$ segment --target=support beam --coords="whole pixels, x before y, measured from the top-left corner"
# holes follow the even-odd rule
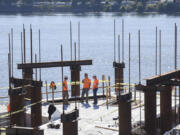
[[[119,115],[119,135],[131,135],[131,93],[123,95],[121,95],[118,99],[119,101],[118,103],[119,107],[118,105]]]
[[[78,135],[78,121],[75,121],[71,122],[64,122],[63,125],[63,135]]]
[[[38,126],[42,125],[42,112],[41,99],[42,101],[41,87],[31,87],[31,103],[34,104],[34,103],[36,104],[31,107],[31,127],[40,127]]]
[[[161,82],[166,81],[168,81],[175,78],[180,78],[180,69],[177,69],[169,72],[167,72],[163,74],[154,76],[150,78],[148,78],[146,79],[147,83],[147,85],[152,85],[161,84]]]
[[[114,62],[113,65],[113,66],[115,69],[115,86],[116,88],[115,89],[117,96],[119,95],[118,92],[123,90],[122,86],[123,88],[123,86],[119,84],[124,82],[124,72],[125,64],[123,63],[118,63]]]
[[[11,91],[10,93],[11,89],[10,91],[9,89],[10,101],[10,106],[11,112],[16,112],[23,109],[23,108],[25,104],[24,99],[24,95],[19,95],[13,94],[15,95],[11,94],[10,95]],[[25,111],[20,111],[19,113],[13,114],[11,115],[10,113],[10,123],[13,125],[21,126],[25,126],[26,121],[25,116]],[[21,86],[17,84],[19,83],[14,83],[14,86],[15,88]]]
[[[61,115],[61,121],[63,124],[63,135],[78,135],[78,124],[79,110],[76,109],[71,112],[64,114]]]
[[[28,69],[37,68],[44,68],[59,67],[71,66],[78,65],[92,65],[92,60],[80,60],[76,61],[65,61],[61,62],[63,61],[51,62],[46,62],[36,63],[32,63],[18,64],[18,67],[16,68],[21,69],[25,69],[30,68]]]
[[[172,90],[171,86],[166,86],[164,90],[162,91],[160,91],[160,115],[161,129],[161,133],[163,134],[167,131],[169,131],[172,127]]]
[[[23,71],[23,79],[27,80],[25,79],[29,80],[32,80],[33,78],[33,69],[31,68],[25,68],[27,69],[23,69],[22,73]],[[25,97],[30,99],[31,97],[31,88],[29,87],[27,88],[26,89],[27,93]],[[25,83],[24,85],[26,85]]]
[[[80,96],[80,82],[79,84],[80,80],[80,75],[81,67],[78,65],[74,66],[72,66],[70,67],[71,73],[71,82],[78,82],[72,85],[71,86],[71,96]]]
[[[144,91],[145,111],[145,130],[147,131],[148,135],[155,135],[156,133],[156,90],[145,89]]]

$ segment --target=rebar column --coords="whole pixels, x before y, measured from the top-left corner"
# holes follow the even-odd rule
[[[169,131],[172,127],[172,90],[171,86],[167,86],[165,87],[164,88],[164,89],[160,91],[160,114],[161,130],[161,134],[163,134],[167,131]]]
[[[23,68],[23,79],[30,80],[34,79],[33,78],[33,69],[29,68],[25,68],[24,70]],[[31,98],[31,87],[27,87],[26,89],[27,93],[26,93],[25,97],[29,99]],[[24,85],[26,85],[25,83]]]
[[[25,104],[24,99],[24,95],[10,95],[10,105],[11,113],[13,112],[17,112],[15,114],[11,114],[10,116],[10,123],[13,125],[22,126],[24,127],[26,122],[25,115],[24,106]],[[21,85],[17,83],[14,83],[14,87],[16,88],[17,87],[21,87]]]
[[[41,86],[37,87],[32,87],[31,90],[31,104],[32,102],[33,106],[31,106],[31,127],[37,127],[41,125],[42,125],[42,112],[41,103],[42,97],[41,90]]]
[[[120,84],[124,82],[124,72],[125,64],[123,63],[119,63],[113,62],[113,66],[115,69],[115,89],[117,96],[119,95],[118,92],[123,90],[123,86]]]
[[[61,121],[63,124],[63,135],[78,135],[78,124],[79,110],[76,109],[71,112],[65,114],[65,113],[61,115]]]
[[[148,135],[155,135],[156,133],[156,90],[148,89],[148,88],[144,90],[144,96],[145,100],[144,98],[145,104],[145,130],[147,131]]]
[[[71,96],[80,96],[80,76],[81,66],[77,65],[72,66],[70,67],[71,73],[71,82],[73,82],[73,84],[71,84]]]
[[[179,119],[178,117],[179,120],[179,124],[180,122],[180,94],[177,95],[179,95],[179,102],[178,113]],[[179,91],[178,92],[180,93],[180,85],[179,87]]]
[[[78,135],[78,121],[77,120],[73,122],[64,122],[63,125],[63,135]]]
[[[131,96],[132,98],[131,93],[127,93],[129,94],[120,95],[120,96],[118,100],[119,101],[118,103],[119,107],[118,105],[119,115],[119,135],[131,135]]]

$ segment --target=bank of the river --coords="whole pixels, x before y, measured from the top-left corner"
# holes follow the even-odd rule
[[[81,5],[74,5],[71,3],[69,4],[59,5],[55,3],[54,4],[50,3],[39,3],[35,5],[31,4],[23,4],[19,5],[15,4],[7,5],[1,5],[0,3],[0,12],[3,13],[19,13],[30,12],[28,13],[35,12],[67,12],[76,13],[95,12],[118,12],[122,13],[126,12],[149,13],[155,12],[158,13],[165,13],[169,14],[176,13],[180,12],[180,4],[178,3],[167,2],[161,3],[160,2],[156,3],[148,2],[150,3],[134,2],[130,2],[126,3],[116,4],[109,3],[97,5],[90,4],[88,5],[84,4],[86,5],[79,4]]]

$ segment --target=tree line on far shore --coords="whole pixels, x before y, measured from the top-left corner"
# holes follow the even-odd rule
[[[180,12],[180,2],[176,2],[175,0],[171,2],[167,2],[169,1],[167,0],[163,2],[159,1],[145,0],[137,0],[133,1],[123,0],[0,0],[0,12],[5,11],[15,11],[20,12],[27,11],[31,12],[42,11],[48,11],[73,12],[137,12],[141,13],[146,12],[156,12],[171,13]]]

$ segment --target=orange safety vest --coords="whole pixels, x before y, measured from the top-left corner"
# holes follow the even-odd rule
[[[7,107],[8,112],[10,112],[10,102]]]
[[[50,84],[50,88],[54,88],[55,87],[55,83],[51,82]]]
[[[93,83],[93,89],[98,88],[99,80],[97,79],[95,79]]]
[[[90,88],[91,82],[92,81],[88,78],[84,78],[86,79],[82,79],[84,80],[82,81],[84,85],[83,84],[83,88]]]
[[[68,85],[66,80],[64,80],[63,83],[63,90],[66,91],[68,90]]]

